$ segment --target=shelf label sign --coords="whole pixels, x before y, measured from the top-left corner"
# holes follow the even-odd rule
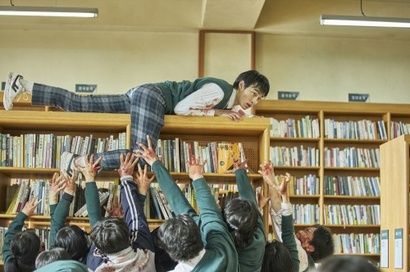
[[[75,87],[75,92],[82,93],[94,93],[96,91],[97,87],[97,85],[95,84],[76,84]]]
[[[298,100],[299,94],[299,92],[293,92],[283,91],[279,91],[278,94],[278,100]]]
[[[6,82],[1,82],[1,90],[5,90],[5,86]]]
[[[353,93],[349,93],[348,96],[348,101],[351,102],[369,102],[369,94],[361,94]]]
[[[381,256],[380,261],[380,267],[384,268],[388,268],[389,266],[389,230],[386,229],[381,231],[381,241],[380,252]]]
[[[399,229],[395,229],[394,236],[395,240],[394,241],[395,248],[394,257],[394,268],[397,269],[403,269],[403,229],[401,228]]]

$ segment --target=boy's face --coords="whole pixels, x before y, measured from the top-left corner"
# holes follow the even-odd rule
[[[237,93],[237,97],[235,103],[235,105],[239,105],[245,110],[250,108],[258,103],[264,97],[257,87],[254,86],[256,85],[251,85],[246,88],[245,89],[245,85],[243,81],[241,81],[239,85],[239,92]]]
[[[299,241],[301,242],[301,246],[308,252],[312,252],[314,251],[314,247],[310,244],[310,242],[313,238],[316,227],[315,227],[311,226],[313,227],[308,227],[304,229],[297,232],[296,231],[296,236]]]

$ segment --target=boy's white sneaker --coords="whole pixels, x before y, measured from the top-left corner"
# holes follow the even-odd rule
[[[6,111],[7,110],[11,110],[13,107],[13,101],[17,95],[24,92],[24,89],[19,80],[23,78],[21,75],[10,72],[7,77],[6,82],[3,98],[3,105]]]

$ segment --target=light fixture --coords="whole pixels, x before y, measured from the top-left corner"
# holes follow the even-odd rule
[[[34,16],[57,17],[71,17],[92,18],[98,16],[98,9],[94,8],[77,8],[55,7],[31,7],[9,6],[0,6],[0,16]]]
[[[320,15],[320,24],[323,25],[346,26],[359,26],[380,27],[403,28],[410,28],[410,19],[402,18],[375,17],[359,16],[349,16],[327,15]]]

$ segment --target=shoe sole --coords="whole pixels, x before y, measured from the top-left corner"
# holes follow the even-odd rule
[[[11,91],[18,92],[19,85],[18,87],[17,82],[22,77],[21,75],[17,75],[13,81],[13,76],[8,76],[7,79],[3,96],[3,105],[5,109],[6,110],[10,110],[13,108],[13,104],[12,102],[14,99],[13,100],[12,99],[10,104],[8,104],[10,99],[9,95]]]

